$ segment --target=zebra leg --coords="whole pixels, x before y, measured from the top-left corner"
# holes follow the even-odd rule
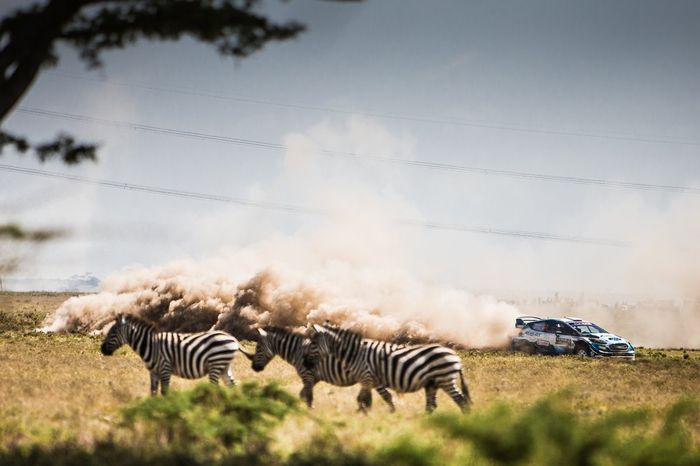
[[[426,401],[426,410],[429,414],[433,412],[437,406],[436,400],[436,396],[438,388],[434,384],[430,383],[425,387]]]
[[[162,395],[166,395],[169,389],[169,387],[171,375],[170,370],[161,372],[160,377],[161,393]]]
[[[388,390],[387,387],[381,386],[383,387],[376,387],[377,392],[378,392],[384,401],[388,404],[391,413],[395,412],[395,407],[393,402],[393,398],[391,394]]]
[[[155,372],[150,372],[150,386],[151,396],[153,396],[157,395],[159,379],[158,374]]]
[[[300,392],[300,398],[304,400],[309,408],[312,408],[313,402],[313,389],[315,385],[315,381],[311,380],[305,380],[302,390]]]
[[[222,371],[218,368],[213,368],[209,373],[209,380],[212,384],[217,385],[218,385],[219,379]]]
[[[361,389],[357,396],[358,408],[358,412],[362,412],[366,414],[372,405],[372,389],[374,384],[372,383],[371,379],[361,381]]]
[[[367,414],[369,408],[371,408],[372,403],[372,399],[371,388],[367,388],[363,386],[360,391],[357,397],[358,407],[358,412],[362,412]]]
[[[375,380],[371,374],[368,372],[363,374],[360,380],[361,388],[357,398],[358,404],[358,410],[366,414],[368,409],[372,407],[372,388],[376,385]]]
[[[236,382],[234,378],[231,370],[230,367],[223,372],[222,376],[227,386],[232,386],[236,385]]]
[[[453,380],[448,382],[441,384],[441,388],[447,393],[460,408],[464,412],[467,408],[467,401],[465,397],[459,390],[457,386],[456,381]]]

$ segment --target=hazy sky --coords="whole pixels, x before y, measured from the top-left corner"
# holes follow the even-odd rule
[[[697,235],[700,194],[645,191],[430,169],[393,163],[350,160],[325,155],[319,149],[510,171],[700,188],[700,3],[693,1],[371,1],[355,4],[292,0],[287,3],[266,2],[265,9],[277,19],[296,18],[309,27],[297,40],[271,45],[241,62],[219,57],[213,49],[189,40],[172,43],[146,43],[104,55],[106,67],[89,73],[72,51],[61,48],[61,65],[44,72],[20,105],[24,107],[205,134],[288,145],[286,151],[102,124],[49,118],[15,111],[5,128],[46,140],[62,130],[101,144],[99,163],[68,167],[6,152],[0,163],[117,181],[329,210],[333,219],[76,184],[0,171],[0,220],[72,229],[72,236],[45,247],[15,275],[53,277],[91,271],[101,276],[134,264],[153,265],[184,257],[207,258],[226,248],[322,230],[327,223],[352,231],[359,244],[376,245],[372,222],[397,244],[389,258],[431,280],[447,280],[468,288],[552,289],[641,292],[656,286],[661,294],[678,290],[672,274],[635,276],[643,269],[698,270],[675,262],[676,258],[698,263]],[[621,240],[634,246],[624,248],[425,229],[383,222],[390,217],[429,222]],[[14,2],[3,2],[0,12],[10,10]],[[345,248],[340,234],[337,249]]]

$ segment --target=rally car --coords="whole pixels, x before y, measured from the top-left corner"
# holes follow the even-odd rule
[[[626,340],[616,335],[610,333],[593,323],[582,319],[566,317],[562,318],[543,318],[532,316],[523,316],[516,319],[516,327],[521,329],[520,333],[512,339],[512,350],[517,351],[522,351],[532,354],[536,353],[556,355],[567,354],[575,354],[580,356],[601,357],[611,357],[634,360],[635,356],[634,347]]]

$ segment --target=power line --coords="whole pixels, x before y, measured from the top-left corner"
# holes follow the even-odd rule
[[[292,205],[239,198],[195,192],[179,190],[122,182],[91,178],[68,174],[3,164],[0,164],[0,170],[28,175],[58,179],[65,181],[111,188],[185,198],[236,204],[241,206],[296,213],[311,214],[325,214],[321,211]]]
[[[263,105],[300,110],[307,110],[347,115],[358,115],[372,118],[397,120],[446,125],[469,127],[492,130],[565,136],[579,137],[664,144],[700,146],[700,141],[687,140],[663,136],[630,135],[589,131],[530,127],[523,125],[508,124],[480,121],[471,121],[448,118],[439,118],[404,115],[391,113],[356,111],[345,109],[313,105],[287,103],[269,100],[235,96],[217,93],[180,88],[160,86],[143,83],[116,81],[53,71],[48,73],[56,76],[122,87],[143,89],[168,93]]]
[[[557,175],[507,170],[406,159],[323,149],[319,149],[319,153],[325,156],[385,163],[422,168],[440,171],[515,178],[538,181],[544,181],[646,191],[653,191],[673,193],[700,194],[700,188],[684,186],[642,183]],[[121,121],[22,106],[17,109],[18,112],[43,117],[100,124],[104,125],[131,129],[159,134],[248,146],[277,151],[285,151],[289,148],[283,144],[217,135],[185,130],[181,130],[137,123]]]
[[[166,196],[228,203],[247,207],[264,209],[285,212],[293,214],[306,214],[326,216],[330,213],[319,209],[281,203],[256,201],[248,199],[167,188],[94,178],[4,164],[0,164],[0,171],[4,171],[19,174],[56,179],[71,182],[123,190],[141,192]],[[407,219],[397,219],[397,224],[436,230],[475,233],[543,240],[620,247],[630,247],[629,243],[617,240],[576,236],[560,235],[535,231],[515,230],[474,226]]]

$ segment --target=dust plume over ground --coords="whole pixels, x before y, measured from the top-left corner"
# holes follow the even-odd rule
[[[471,347],[502,346],[518,312],[514,307],[486,296],[475,296],[462,287],[451,285],[423,267],[415,257],[432,246],[420,242],[417,230],[397,224],[396,218],[422,218],[418,208],[396,190],[406,181],[400,172],[376,185],[374,166],[352,165],[324,156],[320,148],[349,148],[360,154],[380,154],[384,157],[413,158],[410,134],[393,134],[378,125],[360,118],[350,118],[340,130],[327,121],[301,133],[288,135],[284,143],[288,146],[281,169],[262,190],[252,188],[251,196],[265,199],[290,199],[290,203],[313,206],[327,214],[321,217],[306,218],[292,230],[287,216],[277,224],[256,211],[222,210],[208,222],[198,219],[193,231],[210,241],[225,245],[208,259],[175,261],[161,266],[135,268],[114,274],[103,281],[101,293],[67,300],[46,323],[45,331],[100,332],[118,312],[133,312],[152,319],[164,330],[191,331],[222,328],[241,338],[251,338],[254,325],[302,326],[329,321],[362,331],[370,337],[408,341],[442,340]],[[242,246],[226,239],[227,231],[250,231]]]
[[[327,213],[323,218],[266,216],[257,211],[223,207],[207,216],[188,216],[191,212],[173,210],[173,227],[199,239],[195,252],[210,259],[174,261],[158,266],[134,268],[111,275],[102,284],[102,293],[68,300],[44,326],[49,331],[99,332],[117,312],[135,312],[156,321],[163,329],[185,331],[224,328],[243,338],[251,337],[252,326],[270,324],[295,327],[328,320],[360,330],[371,337],[415,341],[436,339],[473,347],[502,346],[521,312],[554,316],[573,315],[589,319],[641,346],[700,347],[700,245],[700,196],[604,190],[558,196],[535,185],[516,184],[498,177],[484,178],[421,172],[419,177],[377,161],[382,158],[414,160],[412,135],[394,133],[363,118],[352,118],[339,127],[329,121],[284,138],[287,151],[280,167],[263,183],[251,182],[248,196],[262,202],[283,199]],[[533,229],[621,240],[630,247],[616,248],[551,241],[523,241],[509,238],[400,227],[396,219],[461,221],[465,224],[526,225],[533,216]],[[532,308],[469,292],[474,289],[571,291],[589,296],[597,292],[634,296],[619,304],[588,299],[574,305]],[[325,155],[323,148],[369,156],[373,163],[360,164]],[[513,218],[500,213],[490,200],[503,195],[524,214]],[[537,192],[539,202],[531,205],[519,201],[529,188]]]
[[[621,232],[621,236],[629,238],[632,245],[611,257],[591,255],[591,261],[578,257],[570,262],[584,264],[578,268],[588,276],[605,281],[611,292],[577,292],[558,303],[520,304],[521,310],[538,315],[574,316],[592,320],[607,330],[627,338],[635,345],[662,348],[700,348],[700,273],[700,200],[696,195],[672,199],[661,211],[651,208],[639,196],[629,196],[600,209],[598,213],[589,213],[594,225],[606,225]],[[578,282],[583,285],[586,277],[582,276]],[[606,288],[597,284],[598,290]],[[574,289],[575,282],[568,289]]]
[[[491,347],[505,344],[517,310],[511,306],[488,297],[477,297],[463,291],[418,281],[397,270],[374,271],[358,270],[347,264],[335,263],[318,272],[267,268],[240,280],[215,271],[224,261],[217,259],[209,263],[180,262],[156,268],[135,270],[111,277],[103,282],[103,291],[97,294],[70,298],[47,321],[44,331],[89,333],[105,331],[115,315],[122,312],[138,314],[156,322],[161,330],[189,332],[207,330],[211,328],[223,329],[242,339],[253,339],[256,326],[273,325],[292,327],[303,327],[310,323],[330,322],[359,330],[369,337],[409,342],[442,341],[472,347]]]
[[[613,331],[627,334],[640,345],[669,348],[700,348],[700,292],[700,199],[696,196],[687,196],[672,200],[662,214],[648,215],[648,209],[636,208],[638,221],[630,223],[637,229],[629,234],[636,240],[626,260],[625,286],[637,296],[630,306],[619,305],[612,309],[589,305],[584,314],[599,320]]]

